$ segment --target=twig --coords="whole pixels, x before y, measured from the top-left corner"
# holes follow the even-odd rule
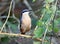
[[[46,28],[45,32],[44,33],[42,44],[44,44],[44,40],[48,29],[48,24],[45,25],[47,25]]]
[[[1,29],[0,33],[1,33],[7,22],[9,18],[11,9],[12,8],[12,4],[13,0],[12,0],[10,4],[8,15],[6,20]]]
[[[34,30],[36,30],[38,27],[38,25],[37,25]]]
[[[52,30],[53,34],[56,35],[55,33],[54,30],[54,21],[56,16],[57,10],[57,6],[56,9],[54,13],[54,16],[52,20],[52,27],[53,25]],[[58,0],[56,0],[55,5],[56,7],[57,5]],[[56,37],[57,37],[58,36],[56,36]]]

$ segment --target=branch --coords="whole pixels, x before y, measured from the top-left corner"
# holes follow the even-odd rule
[[[33,36],[27,35],[18,34],[10,33],[0,33],[0,35],[4,35],[14,37],[20,37],[21,36],[22,37],[31,38],[35,40],[42,41],[42,39],[38,38],[33,38]],[[47,42],[47,40],[43,41],[46,42]]]

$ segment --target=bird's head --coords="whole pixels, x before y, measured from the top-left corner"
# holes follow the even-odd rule
[[[24,9],[23,11],[22,9],[21,15],[26,14],[24,15],[29,15],[29,10],[28,9]]]

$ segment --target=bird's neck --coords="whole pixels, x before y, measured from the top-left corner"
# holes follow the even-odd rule
[[[29,15],[27,14],[23,14],[23,17],[29,17]]]

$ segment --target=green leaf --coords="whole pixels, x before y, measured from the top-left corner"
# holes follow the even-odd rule
[[[54,14],[56,10],[56,5],[52,5],[51,9]]]
[[[43,18],[44,23],[45,22],[49,19],[50,19],[50,15],[51,16],[47,11]]]
[[[54,29],[54,33],[55,31],[57,33],[59,30],[56,26]]]
[[[37,23],[38,26],[43,26],[44,24],[45,23],[39,20]]]
[[[34,38],[37,38],[42,37],[44,30],[43,28],[39,28],[35,30],[34,33]]]
[[[34,3],[36,0],[33,0]]]
[[[48,28],[48,32],[51,32],[52,30],[52,25],[49,25]]]
[[[51,3],[55,0],[45,0],[46,3]]]
[[[46,14],[50,15],[52,12],[49,8],[48,11],[46,8]]]
[[[60,20],[54,20],[54,26],[56,27],[60,24]]]

